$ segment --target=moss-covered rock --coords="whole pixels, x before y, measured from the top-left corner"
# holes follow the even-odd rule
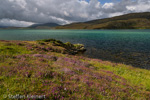
[[[62,41],[54,39],[45,39],[43,40],[37,40],[38,43],[42,45],[47,45],[51,44],[53,46],[58,46],[63,48],[63,50],[53,49],[53,50],[57,52],[66,53],[72,55],[79,54],[83,53],[82,54],[87,50],[85,49],[83,44],[72,44],[69,42],[63,43]]]

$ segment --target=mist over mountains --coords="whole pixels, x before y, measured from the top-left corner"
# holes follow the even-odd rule
[[[93,20],[85,22],[80,22],[63,25],[60,25],[56,23],[48,23],[38,24],[34,24],[30,26],[24,28],[20,27],[16,27],[17,28],[26,29],[26,28],[31,29],[29,28],[36,29],[150,29],[150,12],[145,12],[141,13],[132,13],[119,16],[108,18]],[[15,28],[15,27],[1,26],[0,27],[1,28]]]
[[[31,28],[43,28],[43,29],[56,27],[57,26],[61,26],[59,24],[55,23],[47,23],[43,24],[34,24],[28,27]]]

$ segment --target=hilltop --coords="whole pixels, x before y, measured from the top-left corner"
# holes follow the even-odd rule
[[[54,23],[45,23],[43,24],[34,24],[28,27],[29,28],[44,29],[48,29],[59,26],[61,25]]]
[[[148,70],[136,68],[122,64],[109,62],[107,61],[103,61],[99,59],[94,59],[83,57],[81,54],[85,52],[84,45],[80,44],[71,44],[70,42],[64,43],[58,40],[52,39],[47,40],[29,41],[9,41],[1,40],[0,43],[0,96],[1,100],[6,100],[11,99],[17,97],[21,99],[31,99],[31,96],[37,99],[44,99],[48,100],[52,99],[59,100],[71,100],[69,99],[78,100],[89,100],[93,99],[106,100],[138,100],[136,99],[143,100],[148,100],[150,97],[150,71]]]
[[[135,13],[127,14],[123,15],[110,18],[101,19],[89,21],[88,22],[84,22],[74,23],[66,25],[55,27],[55,29],[150,29],[150,12],[145,12],[143,13]]]

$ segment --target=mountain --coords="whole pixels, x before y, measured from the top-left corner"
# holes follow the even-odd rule
[[[34,24],[28,27],[29,28],[33,28],[42,29],[40,28],[44,29],[48,29],[54,27],[61,26],[59,24],[53,23],[46,23],[44,24]]]
[[[89,21],[88,22],[84,22],[74,23],[66,25],[55,27],[55,29],[150,29],[150,12],[146,12],[142,13],[132,13],[123,15],[110,18],[101,19]]]
[[[0,26],[0,28],[8,28],[10,26]]]
[[[9,26],[0,26],[0,29],[28,29],[25,27],[21,27]]]

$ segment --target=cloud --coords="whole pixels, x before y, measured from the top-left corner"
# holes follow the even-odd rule
[[[0,26],[14,26],[18,27],[16,26],[23,27],[24,27],[32,25],[33,23],[30,22],[20,21],[12,19],[13,20],[7,19],[1,19],[0,22]]]
[[[150,1],[146,0],[148,1],[144,0],[146,1],[144,2],[140,0],[139,1],[134,4],[135,5],[130,5],[126,6],[127,10],[134,12],[139,12],[150,11]]]
[[[14,25],[22,26],[20,25],[25,26],[29,25],[32,23],[45,23],[50,22],[62,24],[67,24],[73,22],[77,22],[90,20],[103,18],[110,17],[123,14],[135,12],[141,12],[150,11],[150,1],[148,0],[124,0],[117,2],[113,2],[102,4],[97,0],[91,0],[88,2],[85,0],[1,0],[0,3],[0,25],[5,23],[7,25],[11,24],[12,25],[16,24]]]
[[[102,7],[102,8],[107,9],[112,9],[112,8],[114,5],[114,3],[105,3]]]

